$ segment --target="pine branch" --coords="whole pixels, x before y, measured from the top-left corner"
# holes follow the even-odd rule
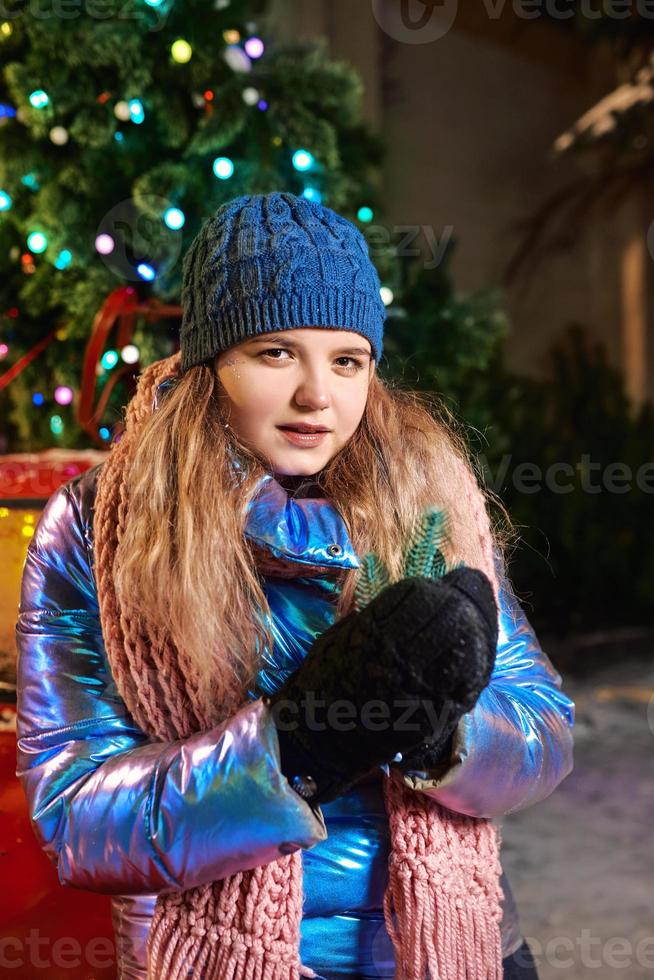
[[[404,554],[403,577],[423,576],[430,578],[441,578],[448,571],[442,548],[443,543],[447,536],[447,519],[444,511],[432,507],[424,511],[409,538]],[[371,552],[363,557],[359,577],[355,591],[354,608],[358,610],[364,607],[390,583],[390,576],[387,568],[377,555]],[[459,567],[462,563],[457,563],[452,567]]]

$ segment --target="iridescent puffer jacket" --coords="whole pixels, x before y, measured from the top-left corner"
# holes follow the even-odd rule
[[[341,516],[325,497],[292,496],[270,475],[264,476],[248,506],[246,535],[261,557],[263,586],[270,606],[274,648],[266,652],[255,688],[236,715],[209,731],[169,743],[151,742],[132,720],[113,680],[103,644],[93,566],[93,511],[96,476],[102,464],[69,481],[50,497],[30,541],[24,570],[18,623],[18,775],[25,790],[35,831],[64,885],[111,894],[119,979],[144,978],[146,937],[157,892],[184,889],[266,863],[302,848],[305,895],[301,931],[302,960],[323,978],[394,977],[394,958],[382,913],[390,840],[379,771],[333,802],[314,809],[293,790],[281,772],[276,729],[261,695],[274,692],[301,663],[313,640],[332,623],[342,571],[360,564]],[[403,772],[408,786],[463,814],[496,819],[545,799],[572,769],[574,703],[561,691],[561,679],[539,644],[507,581],[502,586],[497,657],[490,683],[455,731],[451,759],[435,772]],[[502,955],[506,957],[522,944],[518,918],[507,878],[503,873]]]

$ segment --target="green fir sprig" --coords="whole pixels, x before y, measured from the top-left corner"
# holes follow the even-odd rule
[[[403,553],[403,577],[423,576],[430,578],[440,578],[449,571],[443,552],[443,544],[448,534],[448,522],[445,511],[432,506],[423,512],[408,540]],[[391,584],[390,574],[381,559],[371,551],[362,558],[360,571],[354,597],[354,608],[358,610],[365,606],[386,587]],[[452,564],[452,569],[464,565],[463,561]]]

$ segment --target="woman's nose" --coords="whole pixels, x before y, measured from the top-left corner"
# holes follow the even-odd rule
[[[295,401],[302,406],[323,408],[329,406],[330,398],[327,382],[320,375],[314,375],[304,379],[297,387],[295,395]]]

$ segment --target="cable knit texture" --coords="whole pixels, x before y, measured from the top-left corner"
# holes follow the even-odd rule
[[[501,912],[499,829],[490,821],[448,811],[434,800],[405,786],[397,772],[390,768],[382,784],[391,833],[389,882],[384,901],[385,922],[396,952],[396,977],[405,980],[500,980],[502,973],[500,928]],[[158,897],[148,939],[148,975],[151,980],[181,980],[190,976],[204,980],[294,980],[317,975],[302,963],[299,952],[303,894],[300,850],[259,867],[185,892],[165,892]],[[118,544],[125,529],[128,504],[125,477],[137,447],[139,430],[153,407],[156,384],[180,371],[180,353],[149,365],[139,377],[137,391],[127,407],[126,427],[99,474],[94,520],[95,554],[100,615],[107,656],[119,691],[137,724],[154,740],[180,740],[218,723],[200,696],[200,685],[185,657],[158,630],[144,636],[138,609],[117,601],[112,574]],[[497,589],[488,522],[481,492],[471,476],[469,488],[471,514],[477,514],[479,530],[487,542],[488,566],[482,569]]]
[[[224,204],[204,225],[184,256],[182,294],[183,315],[181,331],[182,372],[248,337],[278,330],[316,326],[357,332],[369,339],[376,362],[381,358],[386,310],[380,295],[379,276],[369,256],[367,241],[354,224],[325,206],[290,193],[274,192],[264,195],[244,195]]]

